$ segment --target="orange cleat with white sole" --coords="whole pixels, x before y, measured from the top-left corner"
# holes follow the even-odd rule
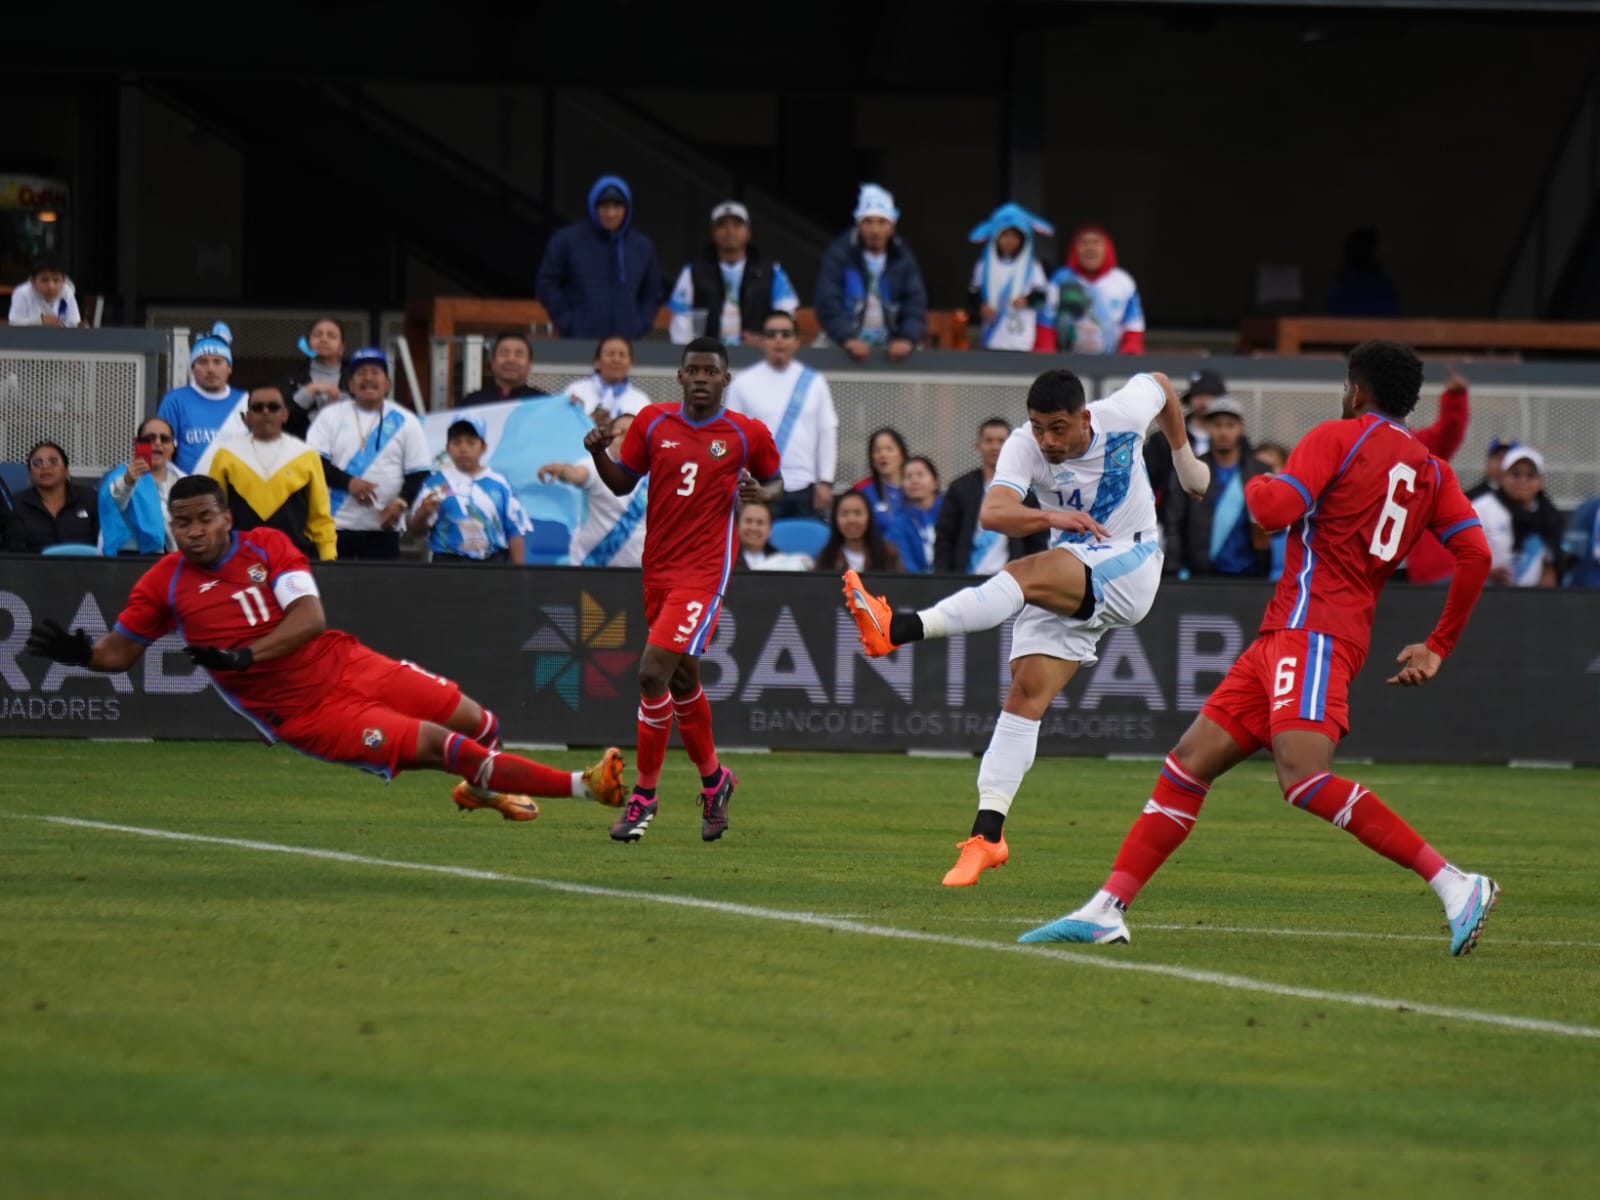
[[[868,594],[857,571],[850,569],[843,574],[843,593],[847,609],[854,619],[860,634],[860,639],[869,657],[882,657],[896,649],[889,637],[892,611],[885,598]]]
[[[947,872],[942,881],[944,887],[961,887],[975,885],[982,871],[1002,866],[1008,861],[1009,851],[1002,835],[1000,842],[991,843],[978,834],[957,845],[960,851],[956,864]]]
[[[499,793],[462,781],[455,786],[451,797],[462,812],[484,808],[498,810],[505,820],[528,821],[538,818],[539,808],[533,798],[520,795]]]
[[[620,750],[613,746],[606,749],[598,762],[582,772],[582,780],[589,790],[594,801],[609,807],[620,807],[628,796],[623,784],[624,760]]]

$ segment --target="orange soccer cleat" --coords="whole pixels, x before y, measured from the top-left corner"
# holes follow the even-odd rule
[[[623,782],[624,764],[623,757],[618,747],[607,747],[597,762],[582,772],[582,779],[595,801],[609,807],[619,807],[625,802],[627,795]]]
[[[540,809],[532,797],[494,792],[463,781],[455,786],[452,797],[458,808],[465,811],[487,808],[499,811],[505,820],[528,821],[538,817]]]
[[[961,887],[975,885],[983,870],[1001,867],[1008,861],[1009,851],[1002,834],[1001,840],[992,844],[979,835],[957,844],[961,852],[955,865],[947,872],[942,881],[944,887]]]
[[[884,597],[868,595],[857,571],[850,569],[843,574],[843,593],[847,609],[855,620],[863,646],[870,657],[880,657],[891,653],[895,648],[889,637],[889,633],[892,611]]]

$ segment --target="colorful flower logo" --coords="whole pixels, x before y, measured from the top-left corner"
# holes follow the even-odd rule
[[[585,591],[576,610],[570,606],[547,606],[538,611],[544,622],[521,648],[534,653],[534,692],[553,690],[569,709],[577,710],[582,695],[608,700],[620,694],[618,682],[633,671],[636,655],[626,647],[626,612],[609,613]]]

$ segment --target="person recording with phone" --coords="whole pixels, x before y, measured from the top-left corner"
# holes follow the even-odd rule
[[[172,462],[175,444],[172,426],[160,417],[149,417],[139,425],[134,441],[132,455],[122,470],[112,470],[103,477],[99,491],[100,550],[103,555],[130,554],[161,554],[177,548],[167,517],[167,501],[172,485],[186,474]]]

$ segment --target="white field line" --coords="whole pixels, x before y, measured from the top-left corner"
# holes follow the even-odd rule
[[[1151,930],[1275,937],[1410,941],[1443,944],[1446,939],[1443,933],[1430,935],[1340,930],[1317,930],[1282,927],[1252,927],[1195,923],[1159,923],[1138,921],[1129,926],[1135,931]],[[956,923],[1025,925],[1029,923],[1038,924],[1055,919],[1051,916],[939,916],[934,919]],[[1512,943],[1496,937],[1496,948],[1514,946],[1560,947],[1600,949],[1600,941],[1520,939]]]
[[[1600,1028],[1386,997],[1288,985],[1236,975],[1161,964],[1129,961],[1103,952],[1083,952],[1042,945],[1025,945],[895,928],[836,917],[682,896],[544,879],[476,868],[392,860],[340,851],[123,825],[57,816],[37,818],[58,825],[183,842],[214,845],[335,862],[526,886],[562,893],[650,903],[715,912],[734,917],[833,930],[845,933],[1067,962],[1075,966],[1153,975],[1233,990],[1360,1007],[1409,1012],[1555,1036],[1600,1039]]]

